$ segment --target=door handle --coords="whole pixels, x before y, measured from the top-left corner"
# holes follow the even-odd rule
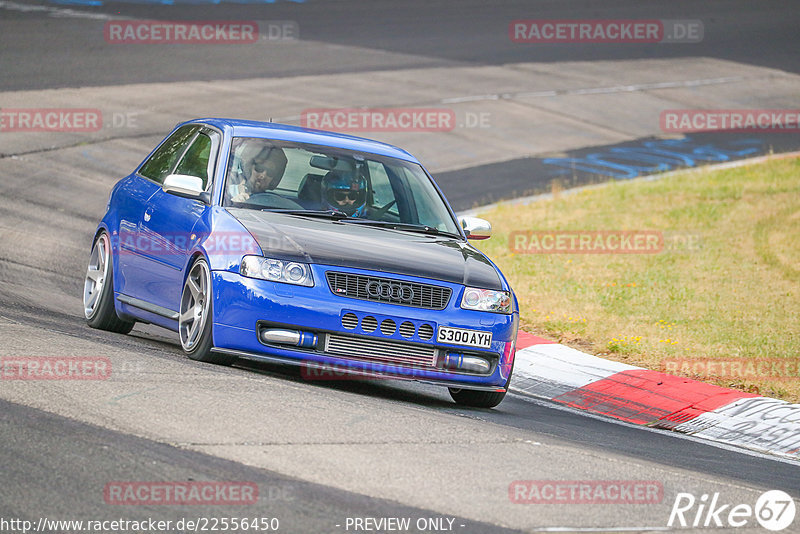
[[[152,208],[148,207],[144,213],[144,214],[143,218],[145,222],[149,222],[151,218],[152,212]]]

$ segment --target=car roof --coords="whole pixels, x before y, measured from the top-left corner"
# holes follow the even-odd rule
[[[256,137],[328,146],[387,156],[418,163],[417,159],[404,150],[389,144],[355,136],[320,130],[311,129],[277,123],[235,119],[211,118],[205,118],[185,122],[185,124],[198,123],[205,123],[223,130],[232,130],[233,137]]]

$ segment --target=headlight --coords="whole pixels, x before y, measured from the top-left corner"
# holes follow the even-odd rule
[[[242,276],[311,287],[314,285],[312,274],[309,265],[302,263],[294,262],[249,255],[243,258],[240,268],[240,273]]]
[[[511,314],[511,298],[509,292],[474,288],[467,287],[464,292],[460,308],[506,314]]]

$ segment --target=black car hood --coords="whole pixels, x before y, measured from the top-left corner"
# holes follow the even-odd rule
[[[486,257],[463,240],[442,236],[434,236],[345,222],[237,208],[227,208],[228,212],[241,222],[254,237],[266,256],[309,263],[355,268],[427,278],[487,289],[502,289],[502,282],[495,268]]]

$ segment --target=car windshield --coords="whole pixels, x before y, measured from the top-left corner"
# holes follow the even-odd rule
[[[412,229],[411,225],[433,229],[432,233],[459,234],[458,227],[431,180],[420,165],[394,158],[330,147],[255,138],[233,138],[226,176],[223,206],[263,210],[290,211],[295,214],[320,215],[327,211],[336,218],[356,222],[380,221],[384,225],[397,222],[399,229]]]

